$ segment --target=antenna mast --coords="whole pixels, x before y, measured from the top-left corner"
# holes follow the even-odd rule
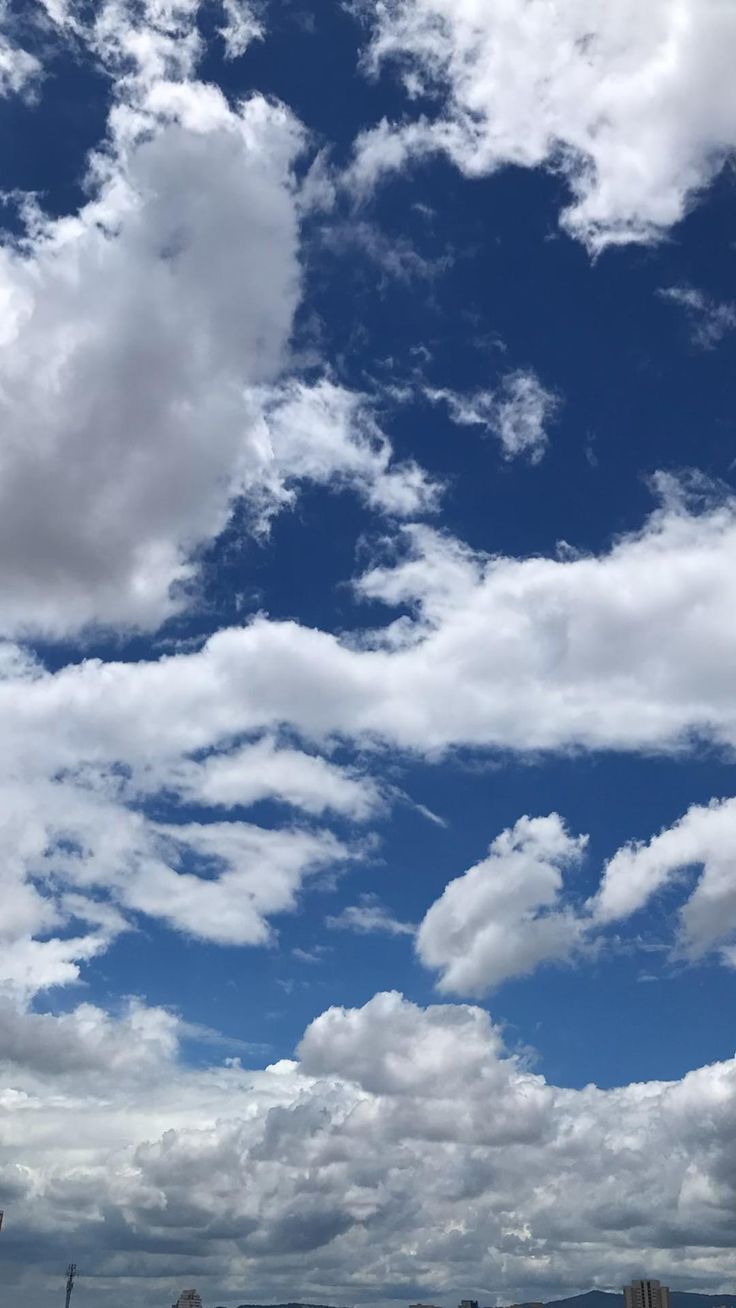
[[[65,1304],[65,1308],[70,1308],[70,1302],[75,1279],[77,1274],[77,1269],[76,1264],[70,1264],[67,1270],[66,1295]]]

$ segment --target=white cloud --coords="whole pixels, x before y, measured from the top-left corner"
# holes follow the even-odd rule
[[[581,858],[588,837],[570,837],[559,814],[553,813],[546,817],[523,817],[493,840],[487,858],[448,884],[440,898],[428,909],[417,934],[417,953],[424,964],[440,973],[438,984],[440,991],[478,997],[507,979],[529,973],[545,962],[568,958],[582,938],[582,925],[578,915],[562,903],[563,869],[573,867]]]
[[[354,489],[381,513],[412,515],[434,506],[438,491],[415,463],[397,464],[366,400],[325,379],[312,386],[285,378],[294,313],[301,294],[300,197],[293,165],[306,144],[302,127],[285,107],[256,94],[233,110],[217,87],[188,80],[200,55],[195,3],[148,4],[141,10],[110,0],[85,36],[117,75],[109,136],[90,162],[90,201],[74,216],[48,220],[31,201],[24,207],[28,239],[0,246],[0,303],[3,307],[0,407],[4,444],[0,499],[0,632],[64,636],[90,625],[154,627],[184,604],[197,579],[193,556],[227,526],[235,502],[245,502],[253,530],[264,530],[277,509],[293,504],[300,481]]]
[[[694,888],[685,880],[686,899],[680,911],[680,947],[692,958],[717,949],[726,963],[736,962],[736,880],[733,873],[736,860],[736,798],[712,802],[707,806],[692,806],[680,820],[645,843],[632,843],[619,849],[606,866],[600,889],[590,906],[598,923],[606,924],[626,918],[644,907],[659,892],[672,883],[682,882],[686,873],[696,868],[700,870]]]
[[[128,95],[143,92],[155,82],[168,79],[187,79],[193,76],[205,49],[196,23],[202,11],[208,8],[221,11],[223,20],[219,33],[223,40],[227,59],[239,57],[253,41],[262,37],[265,32],[253,6],[246,0],[134,0],[103,0],[91,10],[77,0],[37,0],[61,36],[71,35],[91,50],[118,82],[118,88]]]
[[[32,629],[60,635],[91,622],[155,625],[177,606],[170,589],[192,578],[188,553],[223,529],[233,500],[256,469],[271,461],[258,450],[244,393],[247,386],[272,380],[281,366],[299,290],[296,219],[290,164],[301,143],[298,126],[287,112],[256,97],[235,114],[215,89],[190,87],[174,112],[150,120],[150,133],[110,160],[96,197],[76,218],[38,221],[29,249],[0,251],[0,294],[6,307],[1,375],[5,452],[0,504],[3,602],[0,623],[5,632]]]
[[[243,821],[157,823],[126,806],[121,795],[104,793],[111,783],[80,784],[69,778],[49,783],[37,775],[22,782],[3,780],[0,793],[5,819],[0,827],[1,885],[4,909],[0,932],[0,987],[25,994],[77,980],[79,964],[101,953],[123,931],[131,928],[139,915],[154,918],[191,937],[226,945],[265,945],[275,938],[270,918],[295,909],[302,884],[310,874],[350,858],[347,847],[328,831],[288,827],[273,831]]]
[[[717,301],[703,292],[688,286],[673,286],[660,290],[659,295],[683,307],[687,313],[691,326],[692,339],[701,349],[712,349],[727,335],[736,329],[736,302],[728,301]]]
[[[74,984],[80,978],[80,966],[108,950],[114,934],[102,931],[89,932],[80,936],[53,937],[39,940],[24,932],[11,938],[9,932],[4,931],[2,955],[0,959],[0,994],[5,995],[29,997],[47,989]],[[5,902],[13,909],[16,895],[23,896],[25,887],[21,881],[16,886],[4,887],[8,897]]]
[[[265,738],[232,751],[211,755],[202,761],[184,760],[150,769],[140,780],[141,788],[159,790],[169,789],[182,801],[192,800],[208,806],[229,808],[248,806],[267,799],[291,805],[317,817],[330,810],[360,821],[372,815],[382,805],[380,791],[371,779],[347,767],[341,767],[317,755],[286,747],[278,747],[272,737]]]
[[[273,936],[268,917],[295,909],[297,894],[306,875],[349,857],[347,849],[331,833],[293,830],[266,830],[243,823],[214,823],[159,826],[155,832],[169,855],[139,866],[130,881],[121,887],[122,898],[130,907],[170,923],[175,929],[214,943],[234,945],[266,944]],[[190,857],[201,860],[206,871],[215,870],[215,877],[182,870]]]
[[[198,25],[199,0],[108,0],[93,9],[63,0],[45,0],[46,21],[110,75],[112,104],[106,138],[89,159],[86,202],[77,213],[50,220],[30,197],[20,207],[26,236],[0,244],[2,462],[0,468],[0,634],[64,637],[96,626],[153,628],[196,596],[197,554],[225,528],[237,503],[246,529],[265,533],[275,512],[292,505],[304,480],[355,492],[381,514],[415,515],[434,508],[440,491],[414,462],[398,463],[366,396],[349,392],[326,376],[310,385],[292,376],[289,342],[302,289],[300,230],[306,202],[295,172],[307,135],[287,107],[257,94],[233,107],[217,87],[194,80],[204,48]],[[0,986],[24,994],[78,980],[81,967],[146,914],[199,939],[244,946],[272,941],[274,915],[293,910],[306,877],[349,856],[346,846],[329,832],[302,825],[273,830],[229,819],[232,809],[274,799],[315,818],[330,813],[363,822],[385,803],[379,787],[358,770],[244,730],[206,710],[200,744],[182,719],[183,737],[172,749],[162,740],[131,753],[115,727],[89,751],[64,708],[55,745],[39,719],[36,742],[8,739],[0,767],[3,916]],[[1,685],[17,708],[22,688],[44,681],[43,669],[16,645],[0,645]],[[235,0],[224,3],[226,53],[235,57],[258,32],[253,9]],[[219,809],[219,821],[181,823],[182,803]],[[142,811],[151,795],[168,805],[173,818],[155,824]]]
[[[236,58],[244,54],[250,44],[263,36],[263,27],[247,0],[221,0],[226,20],[224,27],[220,29],[225,45],[228,58]]]
[[[202,45],[196,22],[201,0],[104,0],[92,22],[87,25],[78,19],[73,6],[69,12],[77,33],[83,36],[114,73],[138,83],[137,90],[142,91],[159,81],[192,77],[202,52]]]
[[[92,1076],[105,1082],[111,1074],[133,1082],[146,1069],[177,1056],[182,1024],[167,1010],[149,1007],[136,1000],[127,1000],[122,1017],[116,1019],[103,1010],[89,1003],[81,1004],[68,1013],[58,1015],[36,1013],[5,1001],[0,1002],[0,1060],[5,1067],[19,1067],[35,1075],[50,1076],[63,1082],[66,1077]]]
[[[184,1281],[198,1285],[208,1303],[240,1302],[247,1284],[264,1302],[288,1300],[298,1268],[302,1297],[313,1302],[380,1302],[411,1297],[419,1284],[443,1301],[455,1301],[470,1284],[508,1299],[622,1283],[634,1265],[662,1275],[676,1267],[678,1283],[718,1289],[736,1274],[731,1235],[734,1189],[732,1124],[736,1097],[736,1065],[732,1060],[691,1072],[680,1081],[639,1083],[610,1090],[557,1088],[509,1054],[487,1013],[471,1007],[443,1004],[423,1010],[391,993],[357,1009],[330,1008],[308,1026],[296,1061],[284,1060],[261,1072],[241,1069],[237,1060],[209,1068],[187,1066],[177,1055],[183,1025],[162,1010],[136,1003],[117,1020],[88,1004],[60,1018],[0,1008],[4,1088],[0,1098],[0,1172],[6,1197],[5,1257],[19,1302],[41,1308],[49,1288],[37,1255],[39,1240],[61,1267],[73,1246],[102,1308],[116,1308],[126,1293],[144,1308],[171,1301]]]
[[[358,585],[362,596],[411,607],[412,616],[376,634],[373,645],[341,639],[330,633],[260,616],[246,626],[218,631],[201,650],[140,663],[83,663],[49,674],[10,676],[0,683],[0,720],[9,756],[18,768],[44,758],[44,766],[59,769],[119,760],[132,766],[222,746],[242,735],[286,724],[317,739],[332,732],[430,752],[461,744],[529,750],[567,747],[642,749],[684,748],[695,733],[725,745],[736,740],[736,709],[729,670],[735,653],[736,522],[729,502],[694,513],[672,498],[636,533],[620,538],[607,553],[569,558],[487,558],[425,527],[406,532],[406,557],[367,572]]]
[[[244,627],[219,631],[201,650],[138,663],[87,662],[48,673],[6,643],[0,659],[0,721],[6,852],[2,875],[13,883],[14,951],[6,954],[11,975],[70,979],[86,950],[100,951],[122,926],[90,920],[82,935],[61,891],[40,895],[39,868],[55,878],[53,885],[91,899],[104,898],[125,916],[148,912],[189,933],[254,943],[268,939],[270,917],[291,907],[309,869],[343,859],[345,850],[323,831],[260,832],[251,824],[224,821],[200,827],[155,826],[138,811],[142,797],[162,790],[173,804],[193,800],[223,810],[271,796],[316,816],[331,811],[362,821],[381,800],[367,776],[292,746],[279,750],[270,738],[283,727],[324,747],[332,735],[368,748],[385,745],[418,751],[431,758],[454,745],[527,750],[570,747],[683,750],[698,735],[727,746],[736,742],[736,710],[729,670],[735,655],[736,527],[729,502],[692,512],[669,483],[662,483],[666,501],[640,532],[623,538],[600,557],[488,559],[425,527],[407,531],[407,555],[363,575],[359,593],[409,610],[398,622],[354,639],[260,616]],[[23,942],[33,938],[50,971],[35,973]],[[258,861],[272,869],[272,887],[258,888]],[[209,858],[218,869],[214,881],[196,875]],[[555,918],[533,929],[550,932]]]
[[[445,388],[426,388],[425,395],[431,402],[446,402],[452,421],[459,425],[484,427],[486,431],[499,439],[504,455],[508,459],[524,455],[533,463],[540,462],[549,442],[548,427],[555,417],[560,404],[555,393],[545,388],[533,371],[518,370],[506,375],[497,390],[483,390],[467,395]]]
[[[437,112],[397,126],[386,122],[359,138],[352,178],[355,185],[370,185],[380,171],[401,167],[409,157],[444,150],[468,176],[487,174],[508,164],[563,172],[573,197],[562,217],[567,229],[594,250],[613,243],[654,240],[680,219],[699,192],[707,186],[736,146],[736,99],[729,56],[736,37],[736,14],[730,4],[715,0],[653,0],[643,7],[637,0],[505,0],[491,5],[475,0],[399,0],[353,4],[373,26],[368,62],[374,68],[387,59],[398,60],[408,92],[434,96]]]
[[[39,79],[41,72],[40,62],[35,56],[15,45],[0,33],[0,97],[6,98],[12,95],[27,93],[33,91]],[[2,23],[7,6],[1,6],[0,11],[0,23]]]
[[[440,489],[415,462],[394,463],[391,444],[379,428],[367,398],[325,378],[311,386],[294,380],[263,396],[262,442],[272,453],[272,476],[265,467],[258,472],[266,514],[294,499],[293,482],[306,479],[336,488],[347,487],[357,491],[373,509],[404,518],[432,511],[437,504]],[[252,499],[258,500],[259,482],[251,490]]]
[[[326,925],[333,929],[341,929],[363,934],[414,935],[416,928],[412,923],[399,920],[381,903],[377,896],[371,893],[366,893],[360,896],[360,902],[356,905],[348,905],[337,915],[331,915],[326,918]]]

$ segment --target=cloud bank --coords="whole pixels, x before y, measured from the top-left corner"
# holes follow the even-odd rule
[[[470,1284],[487,1293],[563,1292],[588,1284],[616,1285],[642,1264],[653,1274],[676,1268],[678,1283],[717,1287],[734,1274],[731,1228],[734,1193],[732,1134],[736,1078],[734,1061],[709,1066],[676,1081],[576,1090],[551,1085],[510,1052],[486,1011],[460,1005],[421,1008],[389,992],[356,1009],[330,1008],[309,1024],[295,1060],[252,1073],[235,1062],[199,1069],[180,1064],[181,1023],[165,1011],[134,1004],[116,1020],[87,1004],[59,1018],[0,1008],[3,1057],[1,1175],[14,1212],[3,1234],[13,1293],[38,1308],[70,1241],[102,1308],[129,1288],[143,1308],[167,1301],[183,1275],[212,1302],[238,1301],[238,1295],[285,1300],[298,1273],[303,1298],[320,1301],[327,1287],[349,1301],[380,1301],[422,1293],[449,1300]],[[21,1274],[14,1267],[24,1227],[30,1240],[43,1240],[46,1261]],[[140,1275],[127,1281],[132,1255]]]

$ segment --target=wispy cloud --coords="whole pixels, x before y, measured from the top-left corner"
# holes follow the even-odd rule
[[[736,301],[718,301],[705,293],[692,287],[684,285],[661,288],[658,293],[662,299],[666,299],[683,307],[688,315],[692,342],[700,348],[707,350],[715,348],[725,336],[736,329]]]
[[[456,425],[481,427],[500,441],[505,458],[526,457],[533,463],[540,462],[549,443],[548,427],[554,421],[560,406],[560,396],[543,385],[533,370],[515,370],[506,375],[497,388],[480,390],[466,394],[447,388],[425,388],[424,395],[432,403],[445,403],[451,419]]]
[[[326,923],[329,928],[350,931],[361,934],[370,934],[377,933],[397,936],[402,935],[411,936],[415,934],[416,928],[414,924],[396,919],[374,894],[365,894],[360,896],[359,904],[348,906],[338,915],[326,917]]]

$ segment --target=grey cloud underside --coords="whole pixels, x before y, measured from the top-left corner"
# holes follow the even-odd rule
[[[3,1235],[12,1258],[17,1230],[42,1233],[52,1258],[71,1238],[102,1305],[115,1303],[112,1279],[135,1253],[143,1277],[136,1282],[137,1303],[154,1305],[166,1278],[188,1270],[211,1302],[226,1301],[250,1285],[264,1298],[288,1298],[297,1269],[304,1297],[320,1299],[320,1289],[357,1301],[403,1297],[422,1285],[445,1299],[466,1285],[524,1290],[619,1282],[638,1258],[655,1274],[676,1258],[680,1279],[715,1284],[734,1272],[730,1217],[735,1173],[731,1141],[736,1075],[732,1061],[703,1069],[677,1082],[575,1091],[551,1086],[508,1053],[485,1011],[454,1005],[421,1009],[389,993],[356,1010],[330,1009],[310,1024],[300,1047],[299,1061],[252,1074],[234,1066],[199,1070],[176,1068],[176,1022],[159,1010],[136,1008],[117,1024],[90,1007],[58,1020],[65,1039],[47,1039],[43,1060],[37,1053],[38,1019],[0,1012],[0,1028],[11,1035],[0,1114],[16,1126],[10,1151],[2,1144],[2,1177],[12,1189],[14,1222]],[[41,1303],[43,1276],[30,1272],[20,1288],[32,1308]],[[129,1036],[138,1035],[134,1067]],[[12,1170],[19,1150],[25,1167]]]

